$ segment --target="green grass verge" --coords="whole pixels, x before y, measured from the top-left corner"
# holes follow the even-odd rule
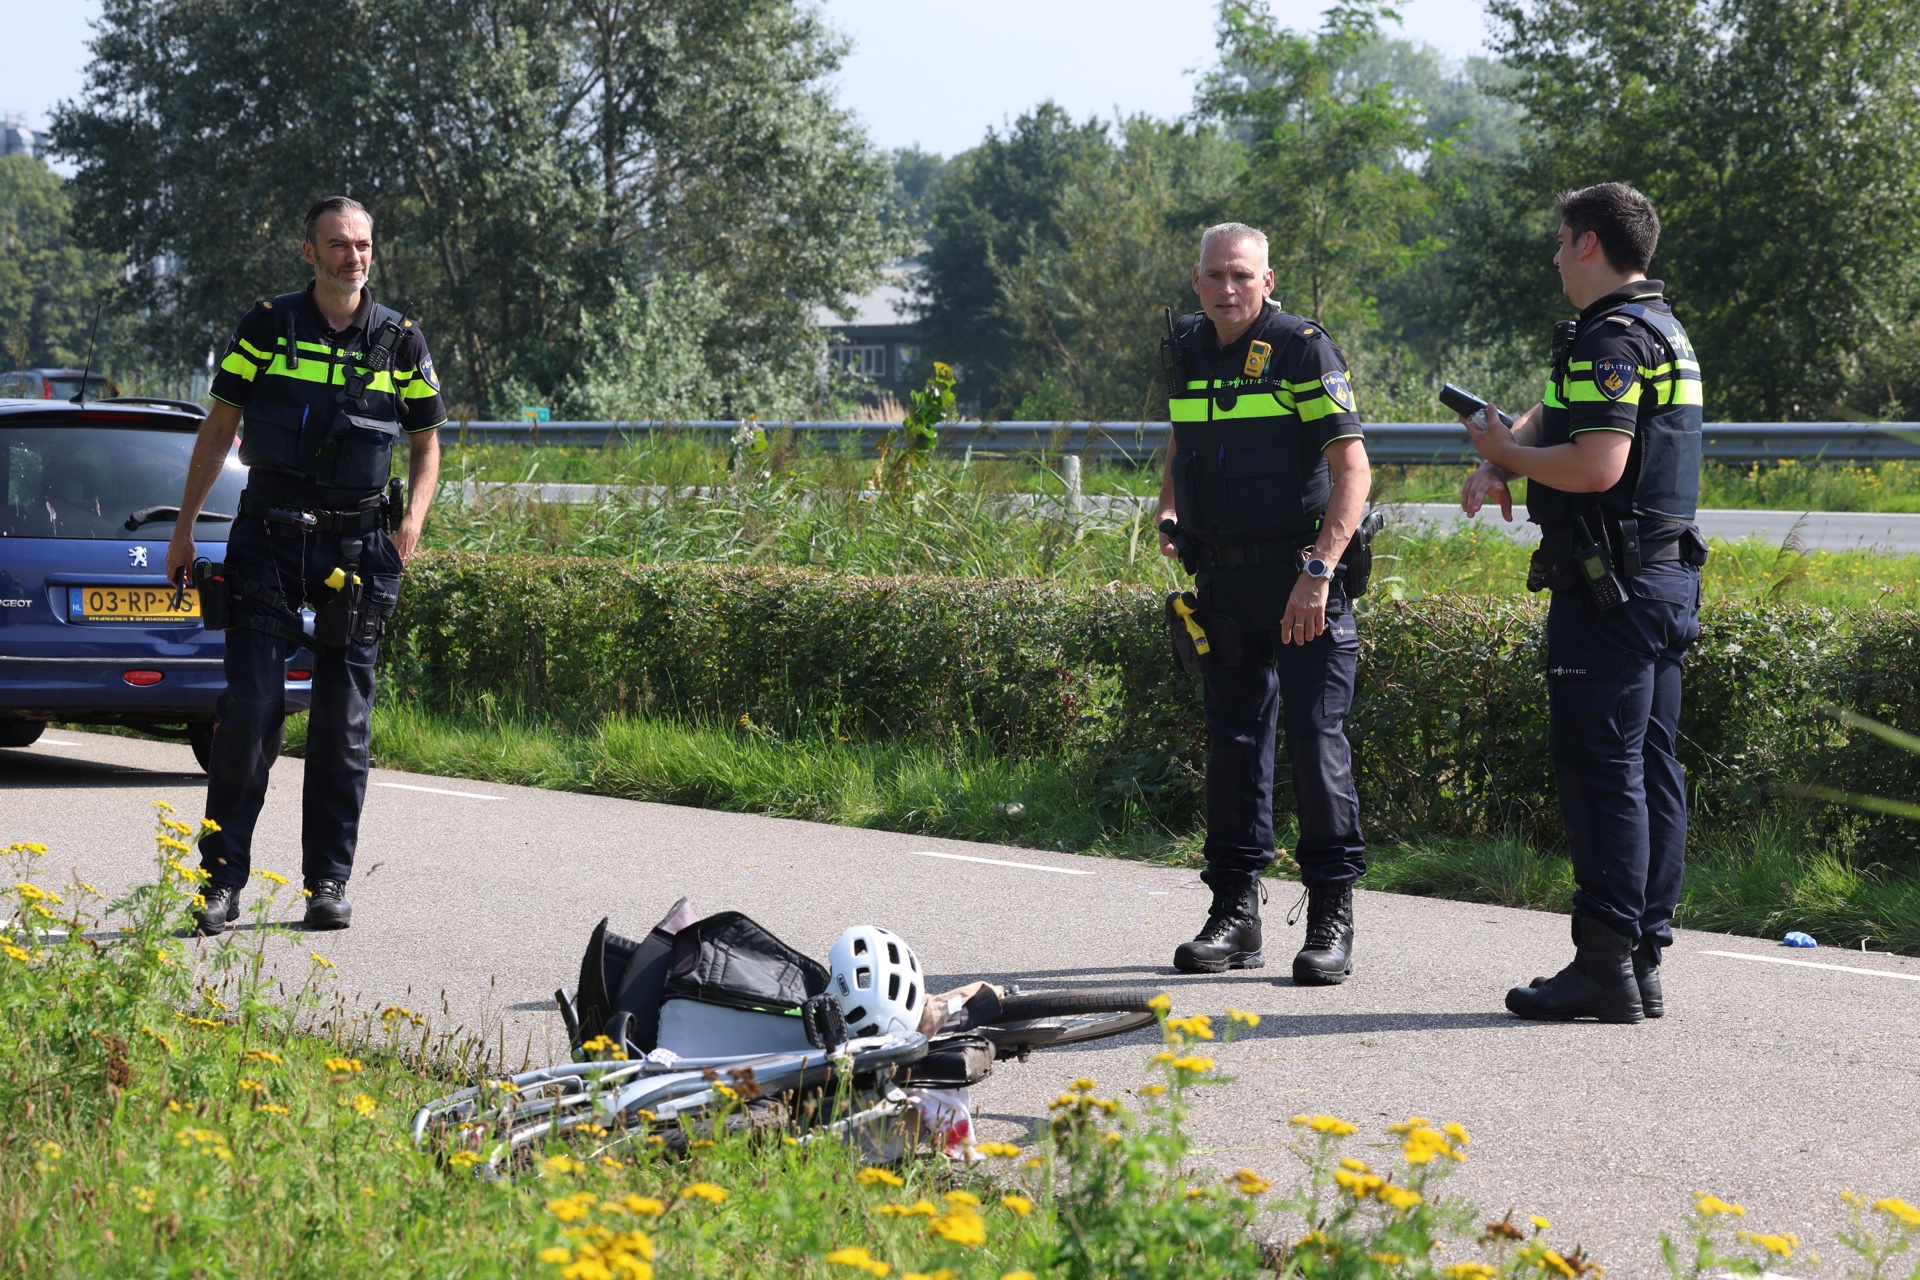
[[[756,728],[685,726],[659,720],[617,717],[586,733],[433,715],[410,706],[382,703],[374,711],[374,755],[382,767],[853,826],[1144,859],[1171,866],[1200,867],[1201,832],[1162,828],[1101,793],[1091,768],[1042,758],[1011,762],[969,743],[786,740]],[[1920,879],[1853,862],[1805,837],[1786,816],[1705,838],[1691,854],[1677,922],[1680,926],[1776,938],[1790,928],[1809,932],[1824,944],[1920,954]],[[1536,849],[1514,836],[1376,842],[1366,888],[1552,911],[1568,909],[1574,884],[1566,857]],[[298,754],[304,725],[290,727],[289,750]]]

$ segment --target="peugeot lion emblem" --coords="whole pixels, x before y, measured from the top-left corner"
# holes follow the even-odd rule
[[[133,546],[128,549],[132,568],[148,568],[148,548],[144,546]]]

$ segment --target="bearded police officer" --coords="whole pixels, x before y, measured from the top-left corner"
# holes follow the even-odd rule
[[[1558,974],[1509,991],[1507,1007],[1522,1018],[1632,1022],[1664,1014],[1659,968],[1679,894],[1686,830],[1684,775],[1676,754],[1683,656],[1697,637],[1704,544],[1694,523],[1700,482],[1702,381],[1694,350],[1656,281],[1645,278],[1660,233],[1656,211],[1644,195],[1622,183],[1607,183],[1560,195],[1557,266],[1578,318],[1558,327],[1547,397],[1507,430],[1492,406],[1467,427],[1485,462],[1464,484],[1463,508],[1472,515],[1491,497],[1511,520],[1510,478],[1528,478],[1528,513],[1543,532],[1527,586],[1552,591],[1547,627],[1550,752],[1576,885],[1572,924],[1575,960]]]
[[[1292,966],[1296,984],[1341,983],[1353,970],[1352,886],[1366,866],[1344,720],[1353,698],[1358,641],[1340,561],[1363,513],[1371,478],[1349,373],[1341,353],[1318,322],[1287,313],[1269,299],[1275,285],[1263,233],[1231,222],[1207,229],[1191,281],[1204,309],[1173,324],[1165,353],[1173,437],[1160,496],[1163,554],[1178,555],[1197,576],[1197,608],[1170,600],[1207,639],[1203,701],[1208,733],[1206,871],[1213,902],[1199,936],[1177,949],[1174,964],[1183,973],[1263,966],[1260,875],[1275,859],[1272,808],[1276,723],[1282,720],[1300,827],[1295,855],[1306,889],[1307,937]]]
[[[249,874],[254,831],[283,727],[285,663],[297,647],[310,645],[316,656],[305,762],[302,837],[307,926],[316,929],[346,928],[352,915],[344,892],[352,868],[369,764],[369,723],[379,638],[397,603],[402,568],[418,543],[437,481],[443,403],[424,337],[414,322],[374,302],[366,286],[372,258],[372,218],[362,204],[330,196],[307,212],[302,252],[315,274],[308,288],[259,303],[240,320],[210,389],[215,403],[200,429],[167,562],[171,579],[192,571],[210,627],[226,612],[225,679],[210,756],[207,814],[220,828],[200,844],[207,880],[195,924],[202,934],[219,934],[237,916],[239,894]],[[251,471],[229,534],[224,567],[195,564],[193,526],[242,422],[241,459]],[[389,478],[394,444],[404,437],[408,446],[410,506]],[[302,605],[314,612],[311,638],[303,630]]]

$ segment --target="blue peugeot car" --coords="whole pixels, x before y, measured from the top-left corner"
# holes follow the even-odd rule
[[[166,580],[165,561],[203,408],[186,402],[120,398],[79,403],[39,400],[0,400],[0,474],[6,501],[0,512],[0,748],[32,745],[48,721],[121,725],[190,742],[203,768],[208,764],[218,696],[224,687],[222,633],[204,631],[194,591],[177,592]],[[206,503],[196,533],[197,555],[219,562],[247,474],[234,451]],[[287,711],[304,711],[310,703],[313,657],[302,648],[287,661]]]

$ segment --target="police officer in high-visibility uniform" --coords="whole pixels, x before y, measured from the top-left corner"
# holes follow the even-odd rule
[[[1198,973],[1263,966],[1260,875],[1275,859],[1272,802],[1276,726],[1282,724],[1300,822],[1295,856],[1306,889],[1307,929],[1292,975],[1302,986],[1340,983],[1353,972],[1353,885],[1367,866],[1344,721],[1354,695],[1358,639],[1340,561],[1363,515],[1371,478],[1345,358],[1318,322],[1289,314],[1270,300],[1274,285],[1264,234],[1241,223],[1208,228],[1191,279],[1204,311],[1174,324],[1165,353],[1172,437],[1160,499],[1163,550],[1198,575],[1193,619],[1209,639],[1202,694],[1208,733],[1206,871],[1213,904],[1198,937],[1176,949],[1175,968]]]
[[[210,388],[214,404],[200,429],[167,562],[170,579],[193,573],[210,627],[226,615],[225,690],[217,705],[206,813],[220,828],[200,843],[206,881],[195,927],[203,934],[220,934],[237,915],[239,895],[250,873],[253,835],[284,723],[286,662],[298,646],[316,654],[305,760],[302,839],[307,926],[318,929],[347,928],[352,916],[344,891],[351,873],[369,766],[369,724],[379,639],[398,602],[401,571],[419,541],[439,475],[437,429],[447,416],[425,339],[414,322],[374,302],[366,286],[372,258],[372,218],[362,204],[331,196],[307,212],[302,250],[315,275],[308,288],[259,303],[240,320]],[[229,531],[224,567],[195,564],[193,528],[242,422],[241,459],[251,472]],[[407,441],[410,503],[390,478],[393,446]],[[314,611],[311,636],[303,625],[302,605]]]
[[[1507,429],[1493,406],[1466,425],[1485,462],[1463,486],[1463,508],[1472,515],[1491,497],[1511,520],[1510,477],[1528,478],[1528,514],[1543,531],[1527,585],[1552,591],[1547,627],[1550,752],[1576,885],[1572,925],[1576,959],[1558,974],[1509,991],[1507,1007],[1521,1018],[1634,1022],[1665,1013],[1659,969],[1679,895],[1686,833],[1684,774],[1676,755],[1683,657],[1696,638],[1705,547],[1695,523],[1700,481],[1703,394],[1696,353],[1664,297],[1663,283],[1645,277],[1660,233],[1656,212],[1645,196],[1625,184],[1607,183],[1560,195],[1557,265],[1578,317],[1556,329],[1554,368],[1545,400]]]

